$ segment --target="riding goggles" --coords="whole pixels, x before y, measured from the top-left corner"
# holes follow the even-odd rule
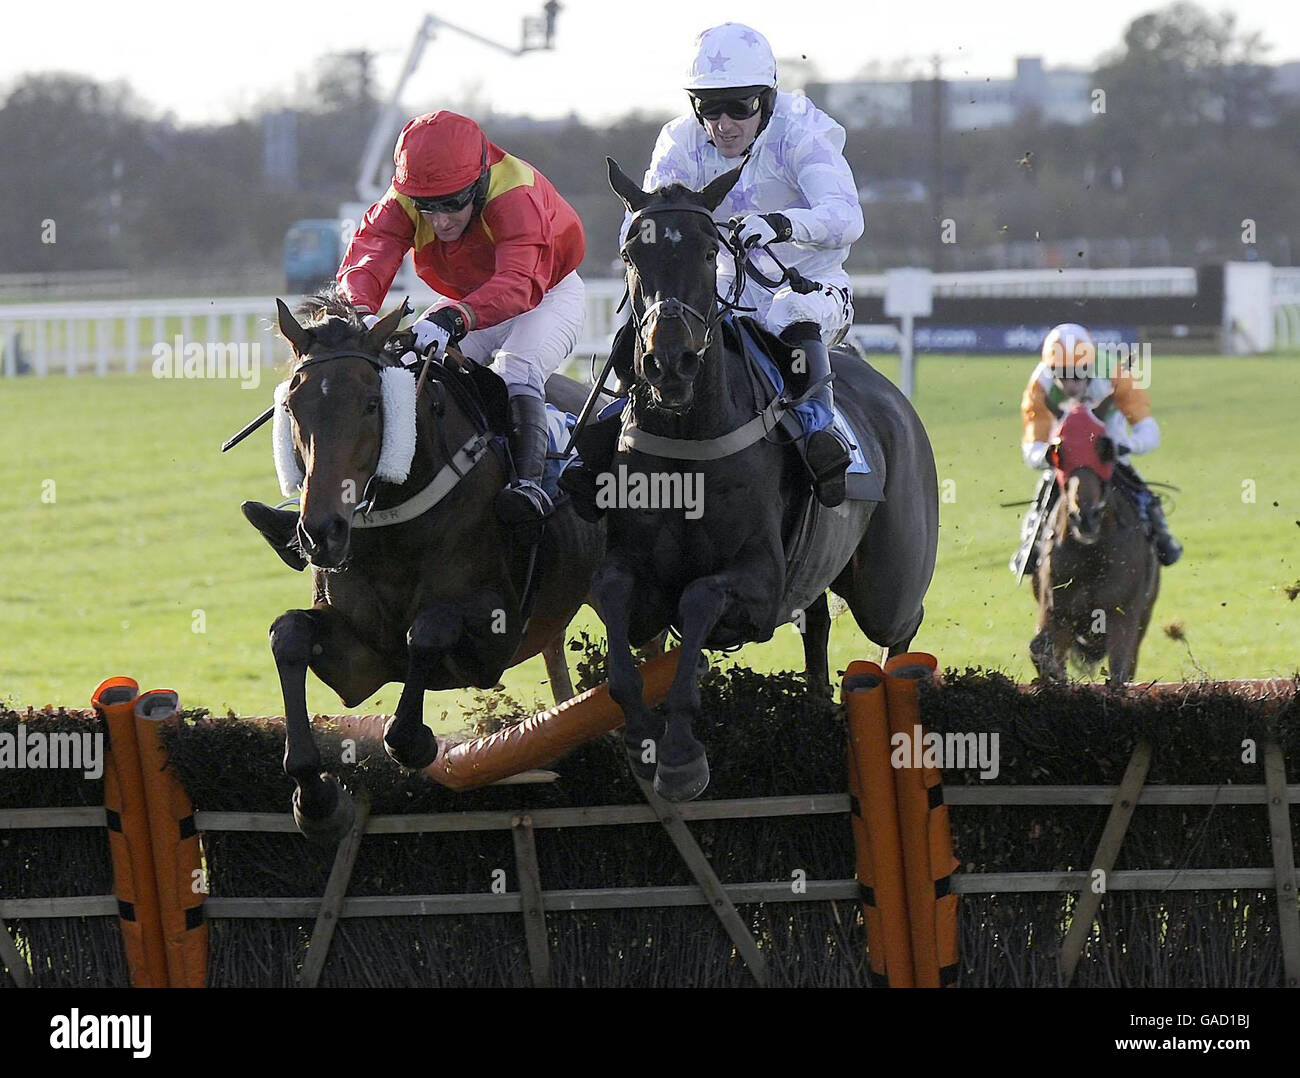
[[[463,209],[473,201],[480,181],[476,180],[466,187],[449,195],[432,197],[413,197],[412,201],[418,210],[425,213],[440,214],[449,214],[458,212]]]
[[[724,113],[733,120],[740,121],[746,120],[758,114],[762,105],[763,93],[755,93],[732,98],[703,100],[695,98],[695,107],[701,118],[711,121],[717,121]]]

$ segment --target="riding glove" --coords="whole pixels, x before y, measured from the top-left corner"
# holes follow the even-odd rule
[[[786,242],[792,238],[792,224],[786,216],[780,213],[754,214],[732,220],[732,226],[742,247],[749,249],[768,245],[775,242]]]
[[[1035,442],[1023,448],[1023,454],[1026,465],[1032,469],[1046,469],[1052,466],[1047,455],[1048,443],[1042,442]]]
[[[414,336],[415,350],[421,354],[430,354],[435,358],[444,353],[448,344],[457,342],[464,337],[467,331],[463,314],[456,307],[446,306],[428,313],[411,326]]]

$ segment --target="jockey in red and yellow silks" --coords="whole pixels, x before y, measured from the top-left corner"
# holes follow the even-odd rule
[[[1148,488],[1128,458],[1158,449],[1161,437],[1159,425],[1152,414],[1149,395],[1125,368],[1099,369],[1096,346],[1089,331],[1081,325],[1069,323],[1055,326],[1044,340],[1041,356],[1022,395],[1021,410],[1023,424],[1022,453],[1027,467],[1051,470],[1046,452],[1056,423],[1068,401],[1081,401],[1104,423],[1115,450],[1116,465],[1134,492],[1143,516],[1151,525],[1161,563],[1172,566],[1183,551],[1168,529],[1158,498]],[[1022,559],[1033,560],[1033,547],[1027,543],[1036,536],[1041,520],[1037,498],[1022,527],[1022,544],[1012,562],[1011,569],[1019,575]]]
[[[576,271],[585,254],[585,235],[577,214],[540,171],[491,143],[473,120],[445,110],[413,119],[400,134],[394,157],[396,169],[391,188],[365,215],[336,274],[340,290],[364,315],[376,315],[407,251],[413,248],[416,273],[442,297],[413,325],[419,350],[439,352],[454,341],[467,358],[490,365],[508,384],[513,431],[511,445],[517,476],[497,502],[503,520],[521,524],[546,518],[553,507],[540,485],[547,449],[544,385],[576,345],[585,317],[584,286]]]

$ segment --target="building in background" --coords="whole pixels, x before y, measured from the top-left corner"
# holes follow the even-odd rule
[[[1091,117],[1092,74],[1088,71],[1062,68],[1047,70],[1038,56],[1017,58],[1014,78],[944,79],[943,103],[946,129],[958,131],[1001,127],[1035,116],[1048,123],[1083,124]],[[808,83],[808,93],[851,130],[884,127],[926,129],[933,124],[933,80],[926,77],[907,80],[877,80],[865,79],[837,82]]]

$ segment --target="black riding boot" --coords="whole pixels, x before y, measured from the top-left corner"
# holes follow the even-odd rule
[[[622,413],[618,412],[606,418],[589,420],[578,437],[576,447],[581,462],[565,467],[558,484],[570,497],[575,510],[581,518],[594,524],[604,516],[606,509],[598,504],[597,497],[600,475],[611,470],[622,425]]]
[[[294,541],[299,517],[297,512],[276,509],[255,501],[246,501],[240,506],[244,516],[263,536],[271,547],[288,566],[301,572],[306,566],[307,561]]]
[[[553,504],[541,485],[549,447],[546,420],[546,405],[541,399],[528,395],[515,395],[509,399],[509,410],[513,428],[509,441],[516,474],[516,478],[498,494],[495,505],[498,516],[505,524],[518,528],[531,542],[540,538],[543,524],[553,511]]]
[[[1149,502],[1147,506],[1147,514],[1153,528],[1158,559],[1163,566],[1170,566],[1177,562],[1183,553],[1183,548],[1172,535],[1168,527],[1159,498],[1148,491]]]
[[[622,423],[621,412],[604,419],[589,419],[574,444],[581,462],[564,468],[558,484],[570,497],[575,510],[581,518],[594,524],[604,516],[606,510],[597,504],[598,477],[611,468]],[[612,366],[619,381],[615,396],[624,395],[623,382],[630,384],[636,334],[630,321],[621,326],[611,346]]]
[[[832,424],[822,430],[813,432],[805,437],[803,445],[805,463],[813,478],[815,495],[820,503],[828,507],[838,506],[845,499],[845,473],[851,461],[849,448]],[[807,369],[808,384],[815,383],[831,373],[829,354],[814,322],[807,321],[792,324],[782,332],[781,339],[793,348],[802,349]],[[833,390],[828,382],[813,395],[830,410],[833,405]]]

